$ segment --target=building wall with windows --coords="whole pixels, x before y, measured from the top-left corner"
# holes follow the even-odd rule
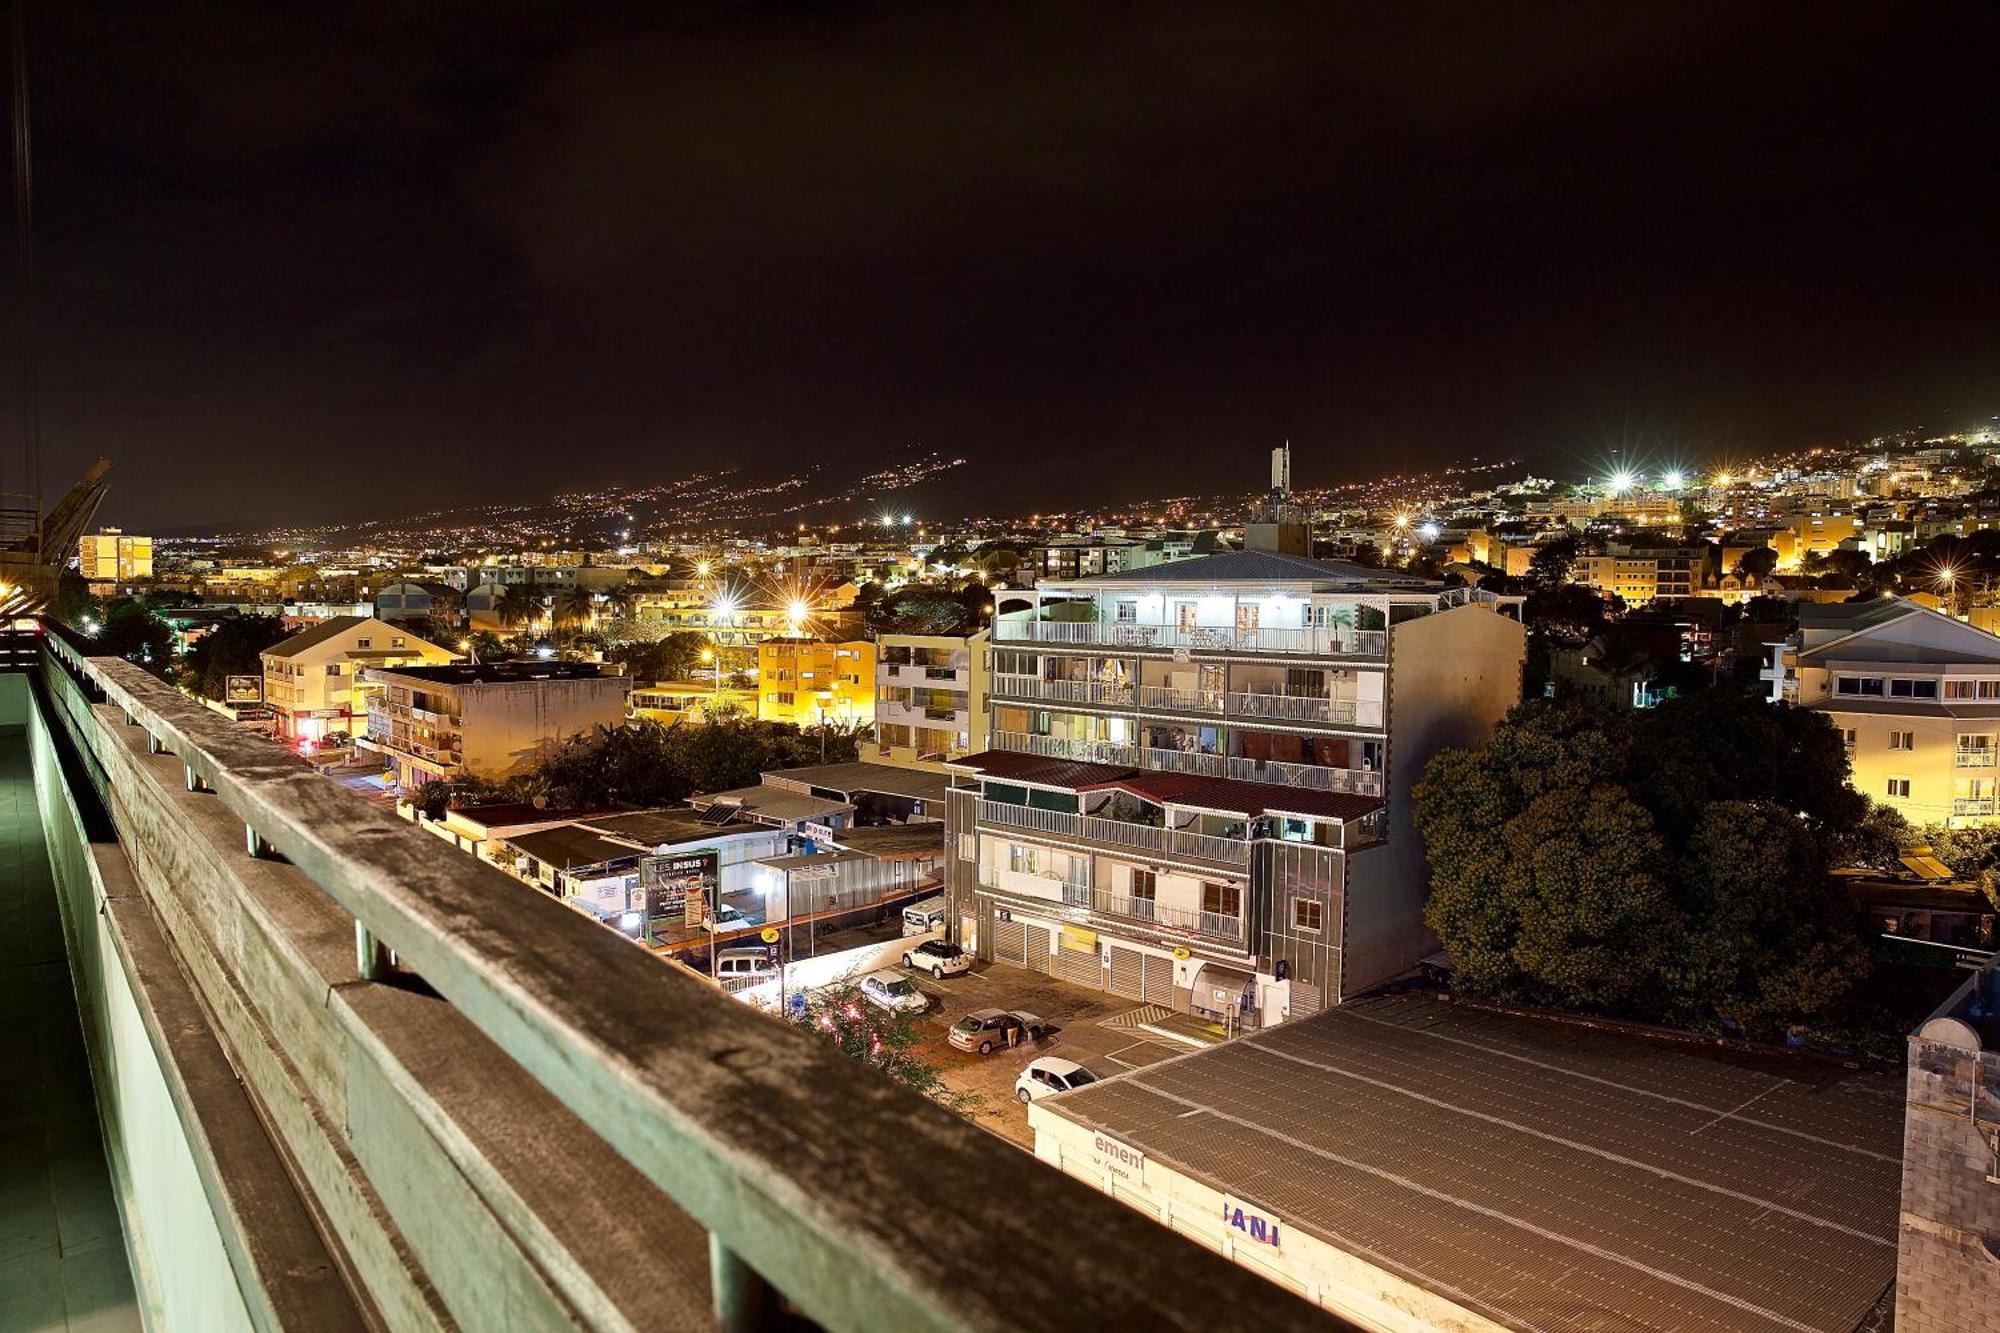
[[[451,651],[421,638],[400,627],[372,617],[344,616],[325,620],[271,647],[262,656],[264,702],[274,711],[277,735],[286,741],[320,743],[334,736],[353,736],[365,732],[372,686],[363,675],[368,668],[416,664],[443,664],[458,660]]]
[[[983,631],[967,637],[885,634],[876,638],[876,757],[880,762],[942,771],[944,763],[986,749],[990,716],[988,635]]]
[[[843,726],[872,725],[875,717],[875,645],[863,639],[835,642],[787,637],[766,639],[758,645],[757,718],[812,728],[824,722]]]
[[[115,528],[105,528],[100,533],[83,535],[79,544],[79,573],[87,582],[126,582],[154,577],[153,538],[126,534]]]

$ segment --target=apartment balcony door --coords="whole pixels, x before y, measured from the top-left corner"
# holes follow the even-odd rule
[[[1239,601],[1236,606],[1236,629],[1239,634],[1255,633],[1259,627],[1260,606],[1256,603]]]
[[[1197,627],[1197,603],[1193,601],[1180,601],[1175,604],[1175,623],[1177,631],[1185,634],[1193,632]]]

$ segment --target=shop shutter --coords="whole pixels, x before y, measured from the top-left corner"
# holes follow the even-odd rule
[[[1113,993],[1133,999],[1142,999],[1144,995],[1143,979],[1145,955],[1136,950],[1113,945],[1111,949],[1110,989]]]
[[[996,922],[992,930],[990,958],[1019,965],[1024,960],[1024,925],[1018,921]]]
[[[1050,947],[1050,931],[1043,927],[1030,925],[1025,928],[1025,966],[1035,971],[1049,973],[1052,969]]]
[[[1171,1006],[1174,1002],[1173,963],[1169,958],[1148,954],[1143,959],[1142,999],[1146,1002]]]
[[[1290,984],[1289,1010],[1291,1018],[1299,1018],[1318,1013],[1322,1007],[1322,1001],[1319,989],[1309,984],[1294,979]]]
[[[1063,980],[1097,989],[1104,989],[1103,969],[1100,954],[1095,947],[1085,950],[1076,950],[1064,947],[1054,956],[1055,974]]]

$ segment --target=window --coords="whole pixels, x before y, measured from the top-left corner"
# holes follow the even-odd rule
[[[1889,735],[1889,749],[1909,751],[1914,749],[1914,733],[1910,731],[1891,731]]]
[[[1204,882],[1203,887],[1203,913],[1232,917],[1240,915],[1241,891],[1237,885]]]
[[[1909,799],[1911,791],[1911,780],[1906,777],[1889,777],[1886,783],[1886,795],[1891,798]]]
[[[1137,615],[1137,603],[1133,600],[1120,600],[1115,603],[1115,623],[1130,624],[1136,623]]]
[[[1294,925],[1297,930],[1314,933],[1319,933],[1322,929],[1323,904],[1319,900],[1299,897],[1294,897],[1293,902]]]
[[[1857,739],[1857,729],[1852,727],[1839,728],[1842,741],[1845,747],[1851,749],[1855,747]]]
[[[1882,697],[1885,691],[1883,678],[1842,677],[1837,678],[1835,693],[1868,697]]]
[[[1894,679],[1888,682],[1890,697],[1932,699],[1937,698],[1938,683],[1933,680]]]
[[[1041,873],[1041,859],[1038,848],[1019,844],[1009,844],[1009,868],[1019,873],[1037,874]]]
[[[361,650],[367,650],[371,648],[372,644],[372,639],[357,639],[357,648]]]
[[[959,849],[959,859],[967,861],[976,861],[978,853],[977,839],[976,835],[963,832],[960,836]]]
[[[340,664],[335,664],[329,664],[326,669],[327,676],[332,677],[338,677],[343,673]]]
[[[1152,902],[1156,897],[1157,879],[1154,871],[1136,868],[1131,871],[1131,880],[1130,895],[1133,898]]]
[[[1983,682],[1966,679],[1950,679],[1944,683],[1944,698],[1949,699],[1972,699],[1977,697],[1977,686]]]
[[[392,648],[401,648],[405,646],[405,639],[402,637],[392,637],[391,642]]]

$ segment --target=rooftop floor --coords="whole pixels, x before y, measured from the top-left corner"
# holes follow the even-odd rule
[[[1867,1316],[1895,1275],[1903,1104],[1901,1080],[1824,1063],[1657,1040],[1407,995],[1368,1000],[1114,1079],[1048,1103],[1050,1112],[1120,1139],[1167,1167],[1264,1206],[1299,1229],[1510,1327],[1561,1330],[1631,1327],[1851,1331]]]
[[[67,961],[57,901],[36,804],[25,735],[0,730],[0,1015],[0,1214],[0,1330],[89,1330],[93,1333],[140,1329],[141,1324],[105,1156]]]

